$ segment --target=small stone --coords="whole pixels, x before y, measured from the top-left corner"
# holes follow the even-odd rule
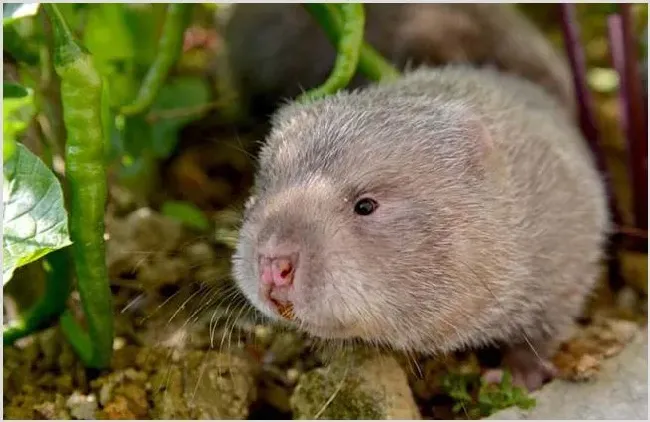
[[[294,385],[298,380],[301,374],[301,370],[300,372],[297,368],[290,368],[286,373],[286,380],[288,381],[290,385]]]
[[[237,355],[210,351],[206,352],[194,351],[186,354],[182,360],[157,372],[152,380],[153,387],[151,395],[154,406],[153,412],[156,419],[245,419],[248,415],[249,408],[257,396],[254,367],[251,362]]]
[[[609,326],[617,342],[624,344],[628,343],[639,331],[639,326],[635,323],[630,321],[622,320],[616,320],[612,319],[607,321]]]
[[[583,355],[577,363],[575,367],[576,372],[573,378],[578,381],[583,381],[591,379],[595,377],[598,372],[600,368],[600,360],[593,356],[589,355]]]
[[[46,419],[53,420],[63,420],[70,419],[70,415],[66,408],[66,404],[65,399],[61,394],[57,394],[54,401],[47,401],[40,404],[34,406],[34,410],[42,417]]]
[[[397,361],[391,356],[386,355],[361,353],[354,356],[345,355],[337,357],[328,366],[310,371],[301,376],[290,401],[294,419],[422,419],[411,392],[406,375]]]
[[[124,338],[120,337],[116,337],[113,342],[113,350],[116,351],[120,350],[121,349],[126,345],[126,341]]]
[[[92,384],[93,388],[99,389],[98,396],[99,402],[102,406],[106,406],[115,396],[120,394],[130,398],[138,396],[139,392],[144,390],[144,384],[148,376],[143,372],[138,371],[133,368],[126,368],[128,369],[116,371],[96,380]],[[130,392],[136,391],[135,395]],[[126,394],[124,391],[130,391]]]
[[[55,404],[52,402],[45,402],[45,403],[38,405],[36,405],[34,409],[42,416],[46,419],[56,419],[56,411]]]
[[[175,363],[176,363],[180,362],[183,355],[182,351],[178,349],[174,349],[172,352],[171,357],[171,361]]]
[[[176,419],[190,419],[192,418],[183,395],[183,375],[181,370],[177,365],[172,365],[163,370],[162,369],[155,373],[152,380],[151,396],[153,405],[152,414],[153,419],[171,420]]]
[[[77,391],[75,391],[68,399],[66,403],[67,408],[70,410],[70,414],[76,419],[83,420],[96,420],[96,413],[98,409],[98,404],[94,394],[84,395]]]
[[[267,326],[263,325],[256,325],[254,329],[254,333],[256,341],[257,342],[265,346],[269,344],[272,339],[273,332],[271,328]]]
[[[106,404],[102,411],[103,417],[104,419],[115,420],[124,420],[122,419],[131,420],[138,419],[137,415],[129,409],[129,401],[125,397],[120,395],[115,397],[112,401]]]
[[[119,397],[124,397],[127,401],[128,409],[134,414],[136,419],[146,418],[149,408],[146,391],[143,385],[132,383],[127,383],[122,385],[116,390],[119,394]]]
[[[250,404],[255,400],[257,393],[253,367],[249,361],[233,354],[208,351],[204,353],[193,353],[185,362],[185,374],[184,395],[189,407],[195,414],[197,418],[206,419],[247,419]]]

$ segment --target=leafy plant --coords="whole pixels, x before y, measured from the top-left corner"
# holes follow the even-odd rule
[[[535,406],[536,400],[528,396],[526,392],[519,387],[513,385],[511,374],[505,370],[500,384],[489,384],[482,380],[480,374],[473,372],[452,371],[445,374],[442,381],[442,388],[454,401],[452,411],[460,415],[475,419],[486,417],[500,410],[514,406],[524,409],[529,409]]]

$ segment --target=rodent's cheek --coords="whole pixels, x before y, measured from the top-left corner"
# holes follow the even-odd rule
[[[360,308],[365,302],[357,299],[353,291],[350,296],[346,296],[347,286],[354,290],[354,281],[348,280],[344,273],[333,270],[325,272],[314,275],[314,278],[297,278],[295,287],[291,294],[295,315],[312,334],[329,337],[347,337],[352,335],[352,328],[360,328],[364,310]]]

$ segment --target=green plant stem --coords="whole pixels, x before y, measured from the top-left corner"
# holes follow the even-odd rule
[[[365,12],[362,4],[351,3],[347,3],[340,6],[343,22],[338,35],[338,42],[336,43],[338,52],[334,67],[327,80],[319,87],[304,93],[299,100],[305,101],[309,101],[321,98],[334,93],[346,87],[354,75],[358,64],[360,51],[363,39],[365,20]],[[331,9],[327,8],[323,8],[324,13],[331,14]]]
[[[183,4],[173,3],[168,5],[166,18],[159,46],[157,57],[148,72],[133,103],[121,108],[121,113],[125,115],[133,115],[142,113],[149,109],[163,84],[171,68],[181,55],[183,43],[184,32],[191,16],[191,4]]]
[[[393,80],[399,77],[400,72],[379,53],[371,46],[363,40],[359,56],[358,67],[360,71],[372,81],[386,81]],[[325,3],[307,3],[302,5],[324,30],[327,37],[332,44],[336,46],[343,31],[343,22],[340,9],[337,4]]]
[[[86,366],[100,369],[108,366],[112,357],[113,327],[111,296],[105,259],[104,224],[104,213],[107,196],[106,172],[104,166],[104,138],[102,122],[102,107],[107,107],[108,103],[102,103],[102,81],[89,56],[75,41],[56,5],[47,3],[43,5],[52,23],[56,47],[54,61],[56,71],[61,80],[61,92],[64,122],[67,134],[65,152],[66,176],[68,187],[70,213],[69,224],[73,255],[79,290],[92,347],[92,354],[78,348],[79,343],[70,339]]]
[[[67,310],[61,315],[60,320],[61,328],[64,334],[83,362],[88,362],[93,360],[94,352],[93,344],[90,337],[77,323],[73,315],[70,311]]]
[[[71,277],[68,257],[69,247],[49,253],[44,259],[46,263],[46,281],[45,292],[38,302],[29,309],[16,321],[3,329],[3,345],[11,345],[17,340],[33,333],[38,330],[46,328],[53,324],[65,309],[67,299],[71,289]]]

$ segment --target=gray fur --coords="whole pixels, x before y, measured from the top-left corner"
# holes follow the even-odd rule
[[[500,70],[517,74],[543,86],[565,103],[573,108],[574,98],[571,76],[567,62],[552,46],[540,31],[510,4],[424,4],[410,3],[396,4],[366,3],[365,40],[401,70],[411,66],[468,63],[475,65],[490,65]],[[229,46],[229,60],[243,98],[258,109],[253,112],[268,113],[282,100],[295,98],[303,91],[320,85],[328,77],[335,60],[335,50],[320,27],[299,4],[236,4],[226,25],[225,39]],[[368,82],[358,73],[351,84],[356,88]]]
[[[271,318],[277,318],[258,297],[257,249],[272,237],[279,243],[297,246],[302,251],[292,298],[299,326],[313,335],[328,338],[354,337],[400,349],[433,353],[497,343],[520,344],[531,341],[538,350],[563,336],[597,279],[609,218],[603,186],[586,144],[571,119],[551,97],[532,83],[492,71],[459,66],[415,70],[396,82],[338,94],[309,105],[291,104],[278,111],[273,120],[273,128],[261,153],[254,192],[247,208],[233,265],[236,282],[251,302]],[[356,200],[367,193],[380,203],[376,213],[363,217],[352,212]]]

